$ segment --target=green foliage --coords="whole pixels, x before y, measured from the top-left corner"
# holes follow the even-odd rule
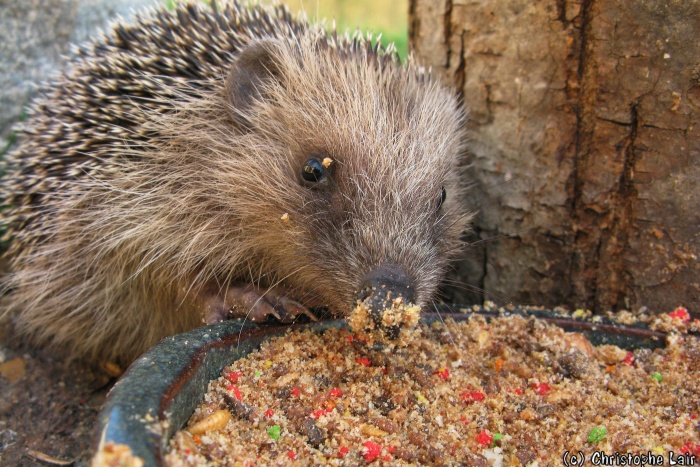
[[[382,34],[381,40],[382,44],[386,45],[390,43],[394,43],[400,57],[402,61],[407,57],[408,53],[408,35],[407,31],[403,32],[395,33],[390,33]]]
[[[382,37],[381,43],[386,46],[390,43],[394,43],[402,60],[406,58],[408,51],[408,0],[281,0],[294,12],[305,11],[310,21],[326,20],[329,30],[335,21],[337,31],[358,30],[372,32],[375,37],[381,33]],[[167,9],[174,10],[179,0],[164,0]],[[263,3],[271,4],[274,0],[259,0]],[[200,0],[209,4],[211,0]]]
[[[408,53],[408,0],[283,0],[293,12],[305,11],[310,21],[317,21],[325,19],[329,28],[335,23],[338,31],[352,30],[371,31],[375,37],[382,33],[382,44],[387,45],[391,42],[395,43],[398,52],[403,61]],[[273,0],[263,0],[268,4]]]

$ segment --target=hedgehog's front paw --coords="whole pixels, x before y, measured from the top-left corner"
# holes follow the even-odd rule
[[[209,324],[232,318],[245,318],[257,323],[266,322],[272,317],[283,323],[290,323],[296,320],[300,315],[307,315],[312,321],[318,320],[304,305],[286,296],[283,290],[274,288],[263,289],[250,284],[233,285],[218,293],[207,294],[203,301],[203,313],[205,322]]]

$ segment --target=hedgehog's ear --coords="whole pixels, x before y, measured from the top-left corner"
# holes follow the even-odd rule
[[[280,55],[281,49],[279,42],[271,39],[264,39],[250,43],[242,49],[232,65],[225,83],[225,91],[230,113],[234,120],[246,126],[248,122],[245,117],[249,109],[255,101],[265,98],[263,88],[265,84],[280,79],[281,75]]]

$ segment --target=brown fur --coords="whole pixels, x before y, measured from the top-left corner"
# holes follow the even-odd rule
[[[6,307],[13,312],[19,330],[82,357],[131,360],[159,339],[202,324],[193,298],[209,285],[247,281],[269,286],[283,283],[302,304],[327,303],[338,315],[351,310],[355,291],[366,271],[386,260],[403,266],[416,282],[417,301],[423,305],[432,298],[467,219],[460,211],[457,183],[459,156],[463,149],[463,114],[454,98],[411,61],[405,66],[360,38],[327,36],[320,27],[293,20],[285,10],[228,4],[217,14],[203,6],[180,7],[177,13],[160,11],[141,16],[134,26],[118,26],[112,34],[77,52],[71,71],[59,78],[33,106],[20,147],[9,159],[9,173],[3,184],[7,204],[13,273],[7,279]],[[262,82],[260,95],[241,104],[225,79],[240,50],[261,40],[271,51],[270,79]],[[300,182],[300,168],[311,155],[333,158],[329,181],[313,188]],[[448,194],[444,207],[436,209],[443,186]]]

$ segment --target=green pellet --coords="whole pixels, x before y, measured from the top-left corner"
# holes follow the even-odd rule
[[[600,427],[595,427],[591,429],[588,435],[588,442],[593,443],[601,441],[606,437],[607,433],[607,429],[599,426]]]

